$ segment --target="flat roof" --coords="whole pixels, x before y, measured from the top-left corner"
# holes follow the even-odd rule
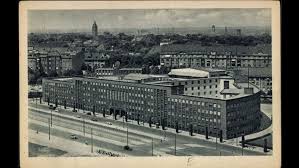
[[[203,78],[204,77],[208,77],[209,73],[209,72],[202,70],[195,69],[189,68],[184,68],[182,69],[172,69],[171,72],[168,73],[168,75],[182,76],[195,77]]]
[[[62,81],[66,81],[74,79],[72,78],[54,78],[53,80]]]

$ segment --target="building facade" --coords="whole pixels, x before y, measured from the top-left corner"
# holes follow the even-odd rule
[[[55,103],[81,109],[117,116],[116,119],[127,113],[129,119],[134,120],[138,120],[144,123],[155,123],[169,127],[175,128],[176,124],[180,130],[189,130],[191,124],[195,133],[204,134],[207,128],[210,136],[217,136],[220,130],[222,130],[224,140],[240,136],[244,133],[247,134],[251,133],[258,129],[260,124],[260,92],[251,87],[252,92],[244,92],[244,88],[238,87],[239,94],[228,97],[222,96],[191,96],[188,91],[185,91],[185,83],[173,78],[159,77],[153,81],[154,76],[148,77],[142,75],[139,79],[138,76],[120,79],[117,76],[114,80],[112,77],[108,78],[65,78],[43,79],[43,100],[50,103]],[[222,85],[215,79],[210,79],[214,81],[201,86],[216,85]],[[230,94],[229,89],[225,85],[226,92]],[[202,80],[211,80],[209,79],[197,80],[203,82]],[[145,78],[150,80],[144,80]]]
[[[161,46],[160,63],[162,65],[173,68],[178,68],[189,67],[194,68],[198,67],[221,68],[230,69],[228,68],[247,67],[266,67],[271,66],[272,60],[271,55],[271,45],[245,46],[212,46],[190,45],[181,45],[177,44],[175,45],[165,45]]]
[[[121,75],[126,75],[132,73],[137,74],[141,74],[142,72],[142,68],[99,68],[95,70],[96,75],[99,76],[104,76]]]

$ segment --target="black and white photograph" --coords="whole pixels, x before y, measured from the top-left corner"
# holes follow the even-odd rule
[[[217,156],[274,156],[273,120],[280,120],[273,112],[273,102],[275,94],[272,88],[273,66],[273,51],[272,8],[170,8],[149,8],[86,9],[27,9],[26,27],[26,78],[26,86],[27,116],[28,150],[26,155],[30,158],[47,157],[132,157]]]

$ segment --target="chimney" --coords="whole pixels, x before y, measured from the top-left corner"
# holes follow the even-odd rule
[[[244,94],[253,94],[253,88],[244,88]]]

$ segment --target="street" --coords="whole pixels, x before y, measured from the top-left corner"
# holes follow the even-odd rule
[[[52,111],[52,127],[50,127],[50,132],[51,136],[65,139],[69,141],[72,134],[76,135],[77,139],[71,140],[81,143],[86,143],[90,146],[89,150],[91,150],[91,143],[93,143],[93,152],[100,148],[115,152],[115,153],[126,156],[152,156],[152,151],[154,156],[166,156],[170,155],[187,156],[192,156],[196,155],[201,156],[238,155],[242,155],[242,148],[218,143],[212,141],[208,141],[182,135],[178,135],[174,138],[174,133],[166,131],[164,133],[160,130],[143,126],[133,125],[134,124],[119,121],[115,121],[108,118],[97,117],[98,121],[95,122],[90,120],[93,116],[88,116],[83,114],[75,113],[72,116],[64,114],[69,112],[61,110],[60,113]],[[31,104],[29,111],[29,129],[41,132],[47,135],[49,131],[48,127],[49,127],[48,119],[50,119],[51,114],[49,109],[43,108],[42,110],[38,110],[32,107],[38,107],[34,104]],[[265,155],[264,153],[251,150],[245,148],[243,151],[243,155]],[[123,148],[127,143],[127,136],[128,138],[128,145],[134,150],[130,151],[124,150]],[[108,125],[106,121],[110,121],[113,125]],[[92,128],[93,137],[91,141],[91,129]],[[127,134],[127,126],[128,128],[128,137]],[[30,132],[29,137],[31,136],[32,132]],[[78,114],[81,118],[77,118]]]

